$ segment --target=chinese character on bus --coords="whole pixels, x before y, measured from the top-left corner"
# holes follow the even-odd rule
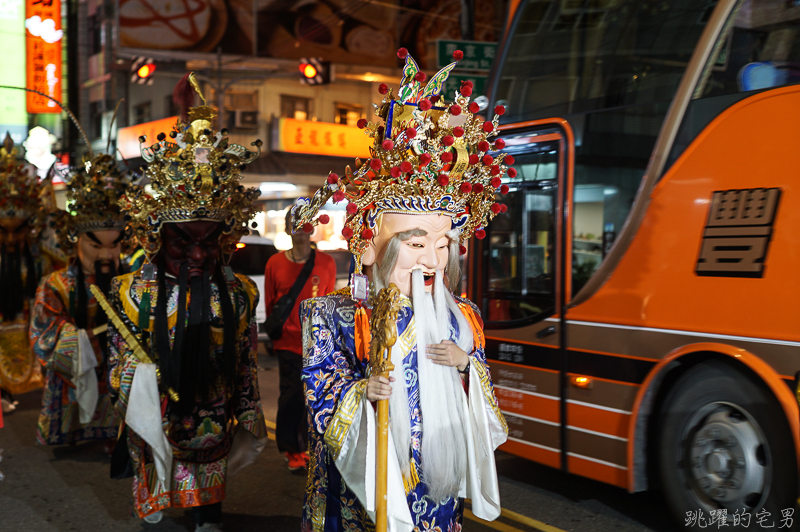
[[[758,188],[739,190],[715,191],[712,196],[708,220],[703,235],[700,252],[696,267],[696,274],[703,276],[759,277],[763,275],[765,261],[781,189],[773,188],[768,189]]]

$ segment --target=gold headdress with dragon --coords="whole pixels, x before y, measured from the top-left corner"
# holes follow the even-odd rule
[[[191,89],[202,99],[203,105],[189,108],[187,120],[179,120],[169,134],[159,133],[156,144],[145,146],[147,139],[143,136],[139,138],[142,155],[148,164],[145,175],[153,189],[147,192],[143,186],[132,186],[119,202],[128,216],[135,236],[150,260],[161,248],[160,232],[163,224],[205,220],[221,222],[226,226],[221,238],[222,250],[232,254],[240,237],[248,233],[248,224],[258,210],[254,204],[260,195],[258,188],[246,188],[240,184],[242,170],[259,156],[263,141],[257,140],[252,143],[253,149],[229,142],[226,130],[214,131],[211,123],[217,112],[207,105],[192,73],[187,80]]]
[[[311,198],[299,198],[293,208],[295,230],[310,232],[317,223],[327,223],[327,216],[318,216],[320,208],[331,198],[337,203],[347,200],[347,218],[342,234],[356,260],[357,274],[361,269],[361,258],[374,234],[380,215],[386,213],[424,214],[437,213],[451,215],[453,227],[459,229],[462,243],[475,234],[479,239],[485,236],[483,229],[494,216],[505,211],[505,206],[496,202],[496,192],[506,193],[509,188],[501,182],[502,175],[515,176],[512,157],[499,151],[505,144],[500,138],[492,144],[488,139],[498,134],[498,116],[504,112],[503,106],[496,107],[494,119],[486,121],[478,115],[479,105],[470,101],[473,84],[464,81],[451,102],[446,102],[441,94],[448,76],[463,55],[458,50],[454,55],[455,61],[435,74],[424,87],[425,76],[407,51],[400,49],[397,55],[406,61],[397,97],[384,83],[378,89],[384,96],[381,105],[375,105],[375,114],[381,122],[359,121],[359,126],[374,140],[369,160],[355,159],[356,171],[347,166],[343,177],[331,172],[326,182]]]
[[[40,209],[42,188],[38,176],[32,168],[21,159],[19,151],[14,145],[11,137],[7,133],[0,151],[0,218],[19,218],[28,219],[38,215]]]
[[[119,204],[119,198],[131,187],[128,173],[119,170],[116,160],[112,156],[105,154],[94,156],[90,153],[91,159],[82,166],[66,170],[62,176],[67,188],[67,216],[64,224],[57,228],[63,246],[76,243],[79,235],[83,233],[108,230],[124,232],[127,225]]]

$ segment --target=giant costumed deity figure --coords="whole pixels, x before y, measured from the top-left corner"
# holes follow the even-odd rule
[[[3,391],[4,409],[13,410],[10,394],[22,393],[41,387],[43,382],[41,368],[28,344],[29,321],[36,290],[41,276],[52,271],[54,264],[51,256],[44,252],[42,242],[45,214],[42,209],[42,187],[33,167],[23,160],[7,134],[0,152],[0,387]]]
[[[116,408],[126,427],[118,445],[127,445],[133,468],[133,506],[135,515],[153,523],[160,518],[160,510],[169,507],[192,507],[199,529],[217,529],[229,474],[253,461],[266,441],[266,426],[260,402],[257,374],[257,330],[255,318],[259,290],[247,276],[235,275],[225,263],[253,217],[259,189],[246,189],[239,184],[242,168],[258,156],[262,142],[254,141],[255,151],[228,142],[227,131],[212,131],[213,109],[204,105],[192,108],[167,136],[160,132],[157,143],[145,148],[145,138],[140,139],[153,195],[136,185],[121,201],[148,261],[139,271],[115,278],[109,299],[116,317],[110,331],[110,382],[117,396]],[[185,107],[194,90],[202,97],[193,76],[182,80],[174,90]]]
[[[129,187],[129,177],[119,170],[113,157],[102,154],[92,157],[83,165],[65,172],[63,178],[67,185],[68,213],[59,220],[57,231],[63,249],[74,252],[74,256],[67,266],[45,277],[37,290],[30,331],[30,343],[45,370],[45,385],[37,433],[37,443],[54,445],[89,440],[105,440],[108,453],[117,435],[118,421],[111,404],[107,382],[107,351],[106,314],[99,306],[89,287],[97,284],[107,295],[112,278],[119,273],[120,248],[125,235],[126,225],[117,200]]]
[[[500,178],[508,170],[503,153],[486,153],[503,147],[500,141],[490,144],[487,138],[497,134],[497,116],[490,122],[477,116],[477,105],[469,102],[472,86],[466,82],[450,104],[439,96],[453,62],[424,85],[425,77],[402,48],[398,54],[406,60],[403,79],[396,98],[384,84],[379,89],[385,96],[375,112],[383,123],[359,123],[375,141],[370,158],[340,177],[333,173],[312,199],[301,198],[294,209],[296,230],[310,231],[320,220],[316,215],[325,201],[346,202],[347,221],[342,232],[356,261],[350,287],[328,296],[306,300],[302,308],[304,353],[303,375],[308,411],[311,461],[302,524],[303,531],[366,530],[387,521],[389,531],[460,530],[465,497],[472,498],[472,512],[491,521],[501,513],[493,451],[507,439],[507,426],[496,400],[485,355],[482,323],[477,308],[467,300],[452,294],[460,285],[459,257],[472,234],[482,239],[487,221],[505,209],[496,200],[497,193],[507,191]],[[385,457],[376,445],[383,401],[388,401],[388,433]],[[385,474],[386,498],[375,492]],[[390,354],[385,361],[380,357],[386,348]],[[373,402],[378,401],[378,421]]]

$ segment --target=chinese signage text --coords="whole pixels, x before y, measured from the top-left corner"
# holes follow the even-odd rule
[[[321,122],[297,120],[288,118],[281,118],[276,123],[273,145],[274,150],[287,152],[346,157],[370,157],[369,149],[373,144],[373,140],[365,134],[365,131],[353,126]]]
[[[27,88],[32,89],[61,101],[62,58],[61,45],[63,34],[61,26],[61,7],[60,0],[26,0],[26,14],[25,18],[27,70]],[[27,93],[27,113],[60,113],[61,109],[52,100],[34,93]]]

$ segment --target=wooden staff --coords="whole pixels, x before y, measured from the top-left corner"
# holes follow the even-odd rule
[[[388,377],[394,367],[391,361],[391,350],[397,339],[397,319],[400,307],[400,293],[396,285],[392,284],[387,288],[382,289],[378,294],[373,306],[370,322],[371,341],[369,362],[371,375],[376,376]],[[389,409],[388,400],[379,400],[377,408],[378,424],[376,450],[376,532],[387,532],[387,487],[389,416]]]

